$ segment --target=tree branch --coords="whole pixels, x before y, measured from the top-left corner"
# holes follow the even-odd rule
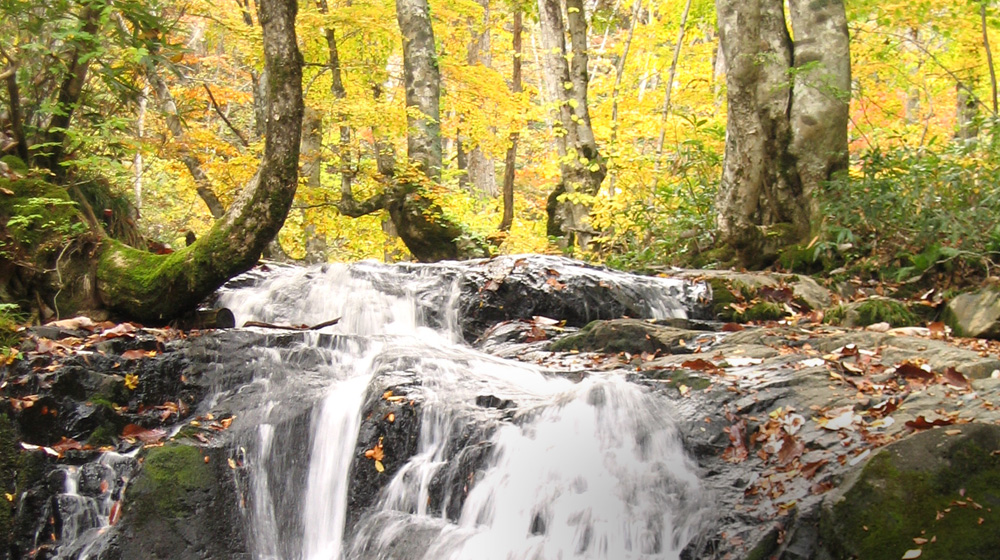
[[[249,147],[249,143],[243,133],[236,128],[221,110],[208,84],[202,84],[208,95],[212,105],[216,113],[239,139],[244,147]]]

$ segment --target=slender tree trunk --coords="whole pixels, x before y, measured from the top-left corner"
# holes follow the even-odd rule
[[[492,198],[497,195],[495,164],[494,160],[485,153],[480,145],[475,145],[467,153],[466,169],[468,179],[474,190],[482,196]],[[468,61],[469,65],[482,64],[488,68],[491,67],[490,10],[490,0],[475,0],[483,9],[483,30],[475,39],[470,46],[468,54]]]
[[[686,31],[687,22],[692,2],[692,0],[687,0],[681,19],[677,40],[674,49],[670,68],[665,86],[665,95],[663,107],[661,113],[661,128],[656,150],[655,171],[654,175],[657,175],[661,164],[665,140],[667,122],[671,106],[671,96],[674,82],[676,78],[676,71],[678,62]]]
[[[169,320],[192,308],[229,278],[246,270],[255,264],[263,249],[281,228],[293,200],[298,182],[299,147],[303,109],[301,75],[302,59],[297,47],[295,31],[296,0],[261,0],[259,4],[267,75],[267,112],[264,154],[258,171],[227,212],[209,231],[190,246],[167,255],[156,255],[130,248],[111,240],[104,240],[98,257],[97,282],[98,293],[106,306],[137,320],[160,322]]]
[[[539,0],[539,17],[541,25],[544,69],[554,84],[561,128],[556,133],[561,165],[561,183],[551,192],[547,202],[547,233],[560,239],[567,248],[577,245],[585,249],[594,233],[589,221],[590,199],[596,194],[607,172],[606,164],[598,149],[591,125],[587,102],[588,74],[587,27],[582,0],[566,0],[565,26],[559,0]],[[565,38],[568,30],[571,51],[567,52]]]
[[[847,103],[850,93],[850,64],[846,18],[841,0],[832,0],[820,6],[801,0],[790,0],[790,19],[797,39],[793,45],[786,24],[782,0],[717,0],[721,43],[728,68],[727,78],[729,111],[723,175],[717,200],[718,226],[721,241],[735,250],[743,266],[759,266],[773,259],[781,247],[805,239],[810,232],[815,191],[835,174],[847,167]],[[794,79],[788,88],[790,74]]]
[[[502,219],[498,229],[502,232],[509,232],[512,225],[514,214],[514,187],[516,168],[516,158],[519,133],[515,130],[508,135],[510,144],[506,153],[504,174],[502,191],[503,209]],[[513,17],[513,42],[512,81],[511,90],[516,96],[522,92],[522,12],[519,5],[515,5]]]
[[[18,61],[10,57],[14,55],[7,55],[9,66],[4,72],[6,74],[5,81],[8,94],[8,102],[9,114],[13,139],[17,144],[15,149],[18,156],[25,163],[29,163],[29,155],[27,139],[24,132],[23,125],[23,117],[20,104],[20,91],[17,83],[16,72]]]
[[[103,2],[94,1],[85,5],[79,17],[81,24],[80,34],[73,49],[67,66],[68,70],[60,87],[56,102],[57,108],[46,128],[45,142],[48,146],[45,152],[39,152],[36,157],[36,163],[52,172],[57,177],[64,177],[65,171],[60,164],[65,149],[64,142],[74,113],[83,91],[92,57],[97,48],[97,34],[103,10],[108,6]]]
[[[140,95],[138,112],[136,124],[136,135],[139,146],[137,147],[133,162],[133,188],[135,200],[135,211],[141,215],[143,190],[142,186],[144,169],[143,167],[142,146],[145,130],[145,119],[148,101],[149,90],[149,86],[145,85]]]
[[[635,0],[632,8],[629,29],[622,53],[618,60],[616,67],[616,71],[612,94],[611,136],[610,141],[611,150],[617,151],[617,138],[618,126],[617,122],[618,114],[618,96],[626,62],[629,52],[641,7],[642,0]],[[609,194],[614,195],[617,172],[611,169],[608,185],[608,190]]]
[[[981,24],[984,48],[987,56],[988,67],[990,76],[991,90],[992,109],[994,116],[998,114],[998,90],[997,79],[993,59],[992,52],[989,40],[987,22],[986,18],[987,14],[987,1],[983,0],[980,9]]]

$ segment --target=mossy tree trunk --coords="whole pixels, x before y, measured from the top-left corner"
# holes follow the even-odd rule
[[[809,235],[816,211],[816,191],[835,174],[847,168],[847,130],[850,89],[850,61],[845,9],[843,0],[789,1],[789,17],[795,38],[794,42],[786,24],[784,4],[781,0],[717,0],[721,47],[727,64],[728,109],[727,136],[723,174],[717,201],[719,239],[734,250],[744,266],[759,266],[774,258],[780,247],[802,241]]]
[[[168,255],[156,255],[133,249],[111,240],[105,240],[99,249],[96,279],[99,295],[106,306],[125,315],[146,321],[167,321],[191,309],[228,279],[252,267],[257,261],[263,249],[275,236],[283,224],[289,210],[297,187],[299,149],[303,109],[301,75],[302,58],[296,44],[295,23],[297,4],[295,0],[262,0],[259,5],[260,21],[263,32],[268,106],[265,127],[265,152],[258,171],[222,218],[216,221],[211,230],[190,246]]]

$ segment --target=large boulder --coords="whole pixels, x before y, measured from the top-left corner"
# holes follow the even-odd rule
[[[956,335],[961,336],[992,339],[1000,339],[1000,291],[993,289],[988,289],[977,292],[962,294],[949,301],[945,310],[944,320],[954,331]]]
[[[919,557],[912,550],[920,549],[920,560],[949,559],[995,559],[1000,544],[1000,426],[975,423],[959,427],[931,429],[887,446],[825,499],[819,527],[825,544],[832,558],[863,558],[867,560],[894,560]]]

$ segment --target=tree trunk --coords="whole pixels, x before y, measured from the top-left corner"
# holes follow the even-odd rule
[[[505,167],[502,190],[503,209],[502,220],[497,230],[503,232],[509,232],[512,225],[514,214],[514,186],[516,167],[516,156],[519,137],[518,131],[510,132],[509,140],[510,144],[505,157]],[[512,44],[514,54],[512,64],[512,80],[511,91],[516,95],[522,93],[522,69],[521,65],[522,53],[522,11],[520,6],[515,4],[513,18],[513,35]]]
[[[589,221],[589,213],[593,197],[597,192],[607,172],[605,162],[598,149],[591,126],[587,102],[588,74],[587,27],[582,0],[566,0],[566,22],[565,26],[559,0],[539,0],[539,11],[545,72],[554,86],[561,129],[556,130],[557,144],[561,165],[561,183],[552,191],[547,202],[547,230],[549,235],[562,238],[561,243],[568,247],[578,244],[582,249],[587,246],[594,233]],[[568,30],[571,52],[567,52],[565,37]]]
[[[782,0],[717,0],[721,47],[727,64],[728,110],[727,137],[722,179],[717,199],[718,225],[721,241],[735,250],[742,266],[760,266],[773,259],[781,247],[805,239],[810,232],[816,189],[847,165],[847,102],[850,92],[850,64],[845,10],[842,0],[808,4],[803,0],[790,1],[790,17],[797,41],[793,44],[786,26]]]
[[[102,13],[106,6],[103,2],[96,2],[85,5],[79,17],[81,24],[80,32],[67,64],[67,71],[60,88],[56,102],[56,108],[45,132],[46,151],[38,153],[35,158],[38,165],[50,171],[57,177],[61,178],[65,176],[65,169],[60,165],[65,148],[64,142],[75,110],[80,100],[87,77],[88,69],[94,53],[98,48],[98,31]]]
[[[494,160],[485,153],[480,146],[476,145],[467,153],[466,170],[468,180],[475,192],[484,197],[492,198],[497,195],[496,173]],[[469,65],[482,64],[488,68],[491,66],[490,16],[490,9],[489,0],[476,0],[483,9],[483,30],[470,46],[468,54],[468,61]]]
[[[403,40],[404,80],[408,113],[408,150],[409,168],[396,174],[392,191],[386,198],[385,205],[400,237],[416,259],[424,262],[484,256],[488,253],[484,243],[468,235],[462,227],[445,216],[426,189],[441,181],[442,149],[439,121],[440,78],[434,46],[434,36],[426,0],[396,0],[397,16]]]
[[[97,286],[100,297],[107,307],[139,320],[161,322],[174,318],[195,306],[229,278],[246,270],[255,264],[262,250],[282,226],[292,202],[298,182],[298,158],[303,109],[301,75],[302,59],[296,44],[295,19],[297,5],[295,0],[261,0],[259,7],[264,46],[268,106],[265,127],[265,151],[258,171],[227,212],[209,231],[190,246],[167,255],[155,255],[127,247],[111,240],[104,240],[98,256]]]
[[[403,38],[403,61],[406,105],[408,109],[408,156],[411,163],[432,181],[438,182],[441,176],[442,154],[439,116],[440,78],[433,33],[427,0],[396,0],[398,24]]]

